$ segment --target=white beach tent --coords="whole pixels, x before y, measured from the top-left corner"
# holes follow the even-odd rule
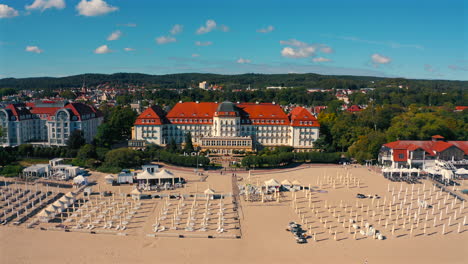
[[[135,189],[130,192],[132,193],[130,193],[133,199],[135,199],[139,200],[141,197],[142,192],[136,188]]]
[[[271,180],[268,180],[264,182],[265,186],[270,187],[279,187],[280,185],[280,184],[277,180],[273,179],[269,179]]]
[[[76,184],[83,185],[87,185],[87,180],[84,176],[80,175],[77,176],[73,178],[73,183]]]
[[[39,213],[37,215],[38,220],[41,222],[48,222],[54,215],[54,213],[46,209],[48,208],[44,209]]]
[[[205,190],[204,193],[206,195],[211,195],[215,194],[215,191],[213,189],[209,188]]]
[[[453,172],[450,170],[445,169],[441,170],[441,173],[443,178],[448,180],[453,178]]]
[[[107,184],[112,184],[114,180],[114,177],[112,175],[108,175],[104,177],[105,180]]]
[[[288,187],[292,185],[290,181],[286,179],[282,181],[281,184],[282,185],[285,187]]]

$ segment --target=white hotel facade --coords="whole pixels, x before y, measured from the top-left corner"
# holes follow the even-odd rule
[[[0,139],[2,147],[12,147],[27,143],[32,143],[53,146],[66,146],[70,134],[75,130],[81,130],[87,143],[90,143],[97,132],[97,127],[102,123],[103,119],[102,114],[93,107],[82,103],[75,103],[48,101],[41,102],[11,104],[0,110],[0,129],[2,129],[2,135]]]
[[[200,149],[222,154],[232,153],[233,150],[240,150],[249,151],[264,147],[292,146],[298,151],[308,151],[314,149],[314,142],[318,139],[320,125],[314,116],[305,108],[297,107],[287,115],[280,106],[274,103],[239,103],[225,102],[221,103],[207,102],[179,102],[166,114],[159,106],[152,106],[145,110],[137,119],[134,126],[132,139],[136,142],[152,143],[162,146],[169,144],[172,140],[177,144],[185,144],[186,133],[191,133],[194,146],[200,147]]]

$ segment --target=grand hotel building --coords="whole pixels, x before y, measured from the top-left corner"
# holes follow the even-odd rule
[[[69,137],[74,130],[81,130],[87,143],[91,142],[97,132],[97,128],[103,121],[102,113],[93,107],[82,103],[70,103],[66,101],[38,101],[34,102],[9,104],[4,108],[0,108],[0,128],[2,131],[0,138],[0,145],[4,147],[12,147],[27,143],[50,146],[66,146]]]
[[[274,103],[234,103],[226,101],[221,103],[209,102],[178,102],[167,114],[158,106],[151,106],[138,116],[133,128],[131,146],[136,147],[141,146],[145,143],[152,143],[164,146],[173,140],[178,144],[185,144],[186,133],[191,132],[193,144],[203,150],[209,150],[214,153],[227,154],[235,150],[249,151],[264,147],[291,146],[298,151],[304,151],[313,150],[314,142],[318,139],[320,125],[316,119],[309,111],[302,107],[296,107],[287,115],[280,106]]]

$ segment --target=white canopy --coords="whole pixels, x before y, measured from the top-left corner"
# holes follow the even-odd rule
[[[267,187],[274,186],[280,186],[280,183],[274,179],[270,179],[270,180],[264,182]]]
[[[41,217],[48,217],[54,214],[55,213],[47,210],[48,209],[44,209],[36,216]]]
[[[104,177],[106,178],[104,179],[108,180],[112,180],[115,178],[111,175],[108,175]]]
[[[170,172],[164,169],[165,170],[158,171],[160,172],[151,173],[146,170],[141,173],[138,174],[136,178],[139,180],[161,179],[173,179],[174,177],[174,175]]]
[[[72,192],[67,192],[69,193],[65,194],[65,197],[74,198],[76,195],[76,193]]]
[[[56,212],[61,212],[61,208],[60,206],[56,206],[52,204],[50,205],[45,209],[51,212],[58,213]]]
[[[158,177],[156,178],[163,179],[170,179],[174,178],[174,175],[169,171],[165,169],[162,170],[156,173],[153,173]]]
[[[290,185],[288,186],[292,185],[290,181],[286,179],[282,181],[281,184],[282,185]]]
[[[451,179],[453,176],[453,172],[451,170],[447,170],[445,169],[441,171],[442,175],[443,178],[447,179]]]
[[[58,208],[63,208],[65,204],[63,201],[59,200],[55,201],[52,205]]]
[[[458,168],[460,169],[457,169],[455,173],[461,175],[468,174],[468,170],[463,168]]]
[[[73,182],[76,184],[82,184],[86,182],[87,182],[86,178],[81,175],[79,175],[73,178]]]
[[[135,190],[132,190],[131,194],[134,195],[140,195],[141,193],[142,192],[137,189],[133,189]]]
[[[296,186],[301,185],[303,184],[299,181],[298,180],[294,180],[292,183],[292,185]]]
[[[206,195],[210,195],[215,194],[215,191],[213,189],[209,188],[205,190],[204,193]]]
[[[136,178],[140,180],[143,180],[156,179],[155,175],[151,173],[146,170],[145,170],[141,173],[137,174]]]

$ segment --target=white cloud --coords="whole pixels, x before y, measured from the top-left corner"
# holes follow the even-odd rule
[[[9,5],[1,4],[0,5],[0,18],[9,18],[14,17],[19,15],[19,12],[13,8],[8,6]]]
[[[113,52],[107,45],[103,45],[99,47],[94,50],[94,53],[99,54],[104,54]]]
[[[251,63],[251,60],[242,58],[239,58],[236,62],[240,64]]]
[[[30,5],[28,5],[24,7],[28,10],[39,10],[44,11],[51,8],[61,9],[65,8],[66,5],[64,0],[36,0]]]
[[[274,29],[275,28],[271,25],[270,25],[265,28],[258,29],[257,32],[262,33],[268,33],[273,31]]]
[[[121,37],[122,33],[120,30],[117,30],[113,32],[108,36],[107,40],[110,41],[117,40]]]
[[[205,26],[201,26],[196,32],[198,34],[204,34],[210,32],[215,29],[216,29],[217,24],[216,23],[214,20],[207,20],[205,24]]]
[[[176,38],[175,38],[171,36],[161,36],[157,38],[156,37],[156,42],[159,44],[168,44],[166,43],[176,42]]]
[[[219,31],[220,30],[224,32],[228,32],[230,29],[228,26],[224,25],[220,25],[219,27]]]
[[[332,48],[324,44],[320,44],[320,51],[324,53],[332,53],[335,51]]]
[[[290,46],[288,47],[284,47],[281,52],[282,56],[290,58],[303,58],[316,56],[317,52],[328,53],[332,53],[334,49],[324,44],[311,44],[294,39],[288,40],[281,40],[279,44]]]
[[[44,51],[37,46],[27,46],[25,49],[25,51],[39,54],[43,52]]]
[[[200,55],[198,54],[193,54],[190,56],[195,57],[200,57]]]
[[[108,4],[103,0],[91,0],[89,1],[85,0],[81,0],[79,4],[76,7],[76,9],[80,15],[87,16],[97,16],[106,14],[118,10],[118,8],[110,5]]]
[[[332,61],[331,59],[323,57],[319,57],[311,59],[314,61],[312,62],[328,62]]]
[[[201,42],[203,41],[197,41],[196,40],[195,45],[200,46],[209,46],[213,44],[213,42],[209,41]]]
[[[175,24],[170,31],[171,34],[174,35],[181,33],[183,30],[183,25],[177,24]]]
[[[392,59],[386,56],[376,53],[372,55],[371,56],[372,62],[375,67],[378,67],[379,64],[389,64],[392,60]]]
[[[130,52],[131,51],[135,51],[135,49],[133,48],[126,47],[128,48],[124,48],[124,51]]]

